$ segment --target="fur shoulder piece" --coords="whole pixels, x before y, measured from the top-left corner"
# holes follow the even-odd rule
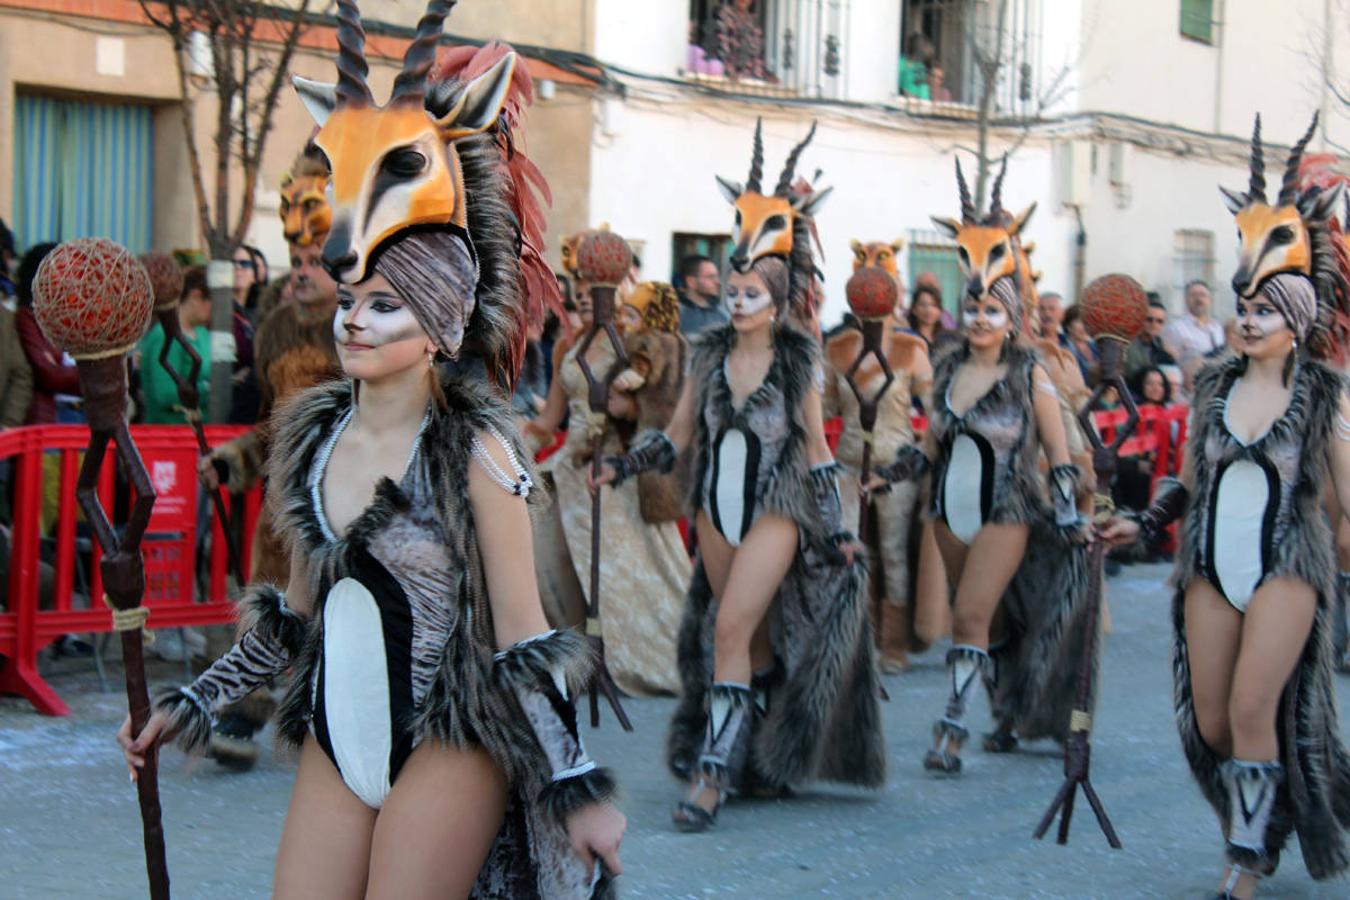
[[[267,467],[271,487],[268,500],[274,510],[276,533],[284,536],[289,546],[310,550],[324,542],[324,534],[310,502],[308,479],[316,456],[326,436],[351,406],[351,387],[347,381],[334,381],[295,393],[274,411],[272,418],[276,425]]]
[[[857,357],[863,345],[863,337],[860,331],[852,329],[847,329],[828,339],[825,344],[824,355],[826,360],[832,368],[842,374],[850,369]]]
[[[863,336],[861,332],[851,329],[838,334],[828,340],[824,348],[824,357],[831,367],[842,375],[852,367],[863,347]],[[918,353],[927,354],[927,344],[922,338],[901,332],[891,334],[888,361],[895,372],[908,371]]]
[[[311,550],[324,542],[324,534],[312,507],[308,480],[317,454],[339,419],[352,407],[351,387],[347,381],[334,381],[296,393],[273,414],[277,427],[268,465],[270,483],[269,502],[274,504],[277,531],[302,550]],[[459,508],[452,500],[463,491],[450,491],[447,486],[462,478],[473,435],[491,428],[511,443],[518,460],[532,459],[519,442],[514,421],[499,394],[481,380],[455,374],[441,380],[447,408],[434,414],[422,438],[423,457],[433,466],[435,479],[450,479],[446,485],[436,484],[446,517],[452,517],[451,507]],[[460,531],[457,524],[449,533]]]

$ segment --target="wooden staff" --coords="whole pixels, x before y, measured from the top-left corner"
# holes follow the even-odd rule
[[[857,270],[846,284],[846,297],[850,307],[861,323],[863,342],[857,357],[845,374],[845,381],[857,399],[859,407],[859,423],[863,438],[863,451],[859,479],[861,487],[858,532],[858,541],[865,541],[868,527],[871,498],[865,488],[872,476],[874,431],[881,401],[896,379],[884,350],[884,332],[899,300],[899,289],[894,277],[878,266],[867,266]],[[855,377],[870,356],[876,359],[883,374],[882,384],[872,393],[866,393]],[[875,577],[871,577],[875,629],[880,636],[885,614],[885,592]],[[889,701],[888,691],[881,685],[880,696]]]
[[[35,314],[48,340],[76,358],[91,436],[76,485],[76,497],[101,551],[100,572],[114,627],[121,639],[127,695],[133,736],[140,735],[151,713],[144,669],[142,630],[150,611],[141,605],[145,582],[141,545],[156,495],[125,421],[128,396],[127,353],[146,332],[153,304],[150,281],[143,267],[123,248],[109,240],[89,239],[65,243],[47,255],[34,278]],[[155,900],[167,900],[170,894],[157,777],[157,752],[151,747],[136,779],[150,896]],[[120,536],[110,522],[98,494],[99,476],[110,441],[127,474],[136,497]]]
[[[580,275],[591,284],[592,322],[576,353],[577,362],[587,383],[591,442],[590,474],[592,481],[599,477],[602,466],[610,385],[629,362],[614,322],[616,285],[627,272],[631,254],[625,241],[613,232],[601,231],[588,233],[577,252]],[[597,670],[589,690],[590,721],[593,728],[600,726],[599,696],[604,695],[624,731],[632,731],[633,727],[620,701],[617,688],[607,667],[600,619],[601,491],[598,487],[591,494],[591,554],[586,635],[594,647],[598,660]],[[614,351],[615,359],[604,373],[597,376],[587,360],[587,354],[595,339],[603,333]],[[621,253],[621,262],[613,257]]]
[[[200,408],[200,396],[197,385],[203,362],[195,347],[183,334],[177,310],[179,293],[182,285],[181,272],[176,278],[178,290],[171,290],[174,281],[165,270],[169,266],[178,267],[166,254],[143,254],[141,260],[151,275],[156,297],[155,316],[166,335],[157,360],[174,383],[187,422],[193,430],[201,456],[210,455],[211,449],[206,439]],[[208,493],[220,523],[226,546],[229,569],[240,588],[247,583],[236,541],[232,521],[225,502],[223,484]],[[169,353],[175,343],[188,354],[192,362],[186,378],[169,363]]]
[[[1083,303],[1087,326],[1094,335],[1101,369],[1101,380],[1076,416],[1094,448],[1093,463],[1097,489],[1094,499],[1094,519],[1099,522],[1109,517],[1113,506],[1109,492],[1118,463],[1119,449],[1136,427],[1140,416],[1120,370],[1125,347],[1142,326],[1148,303],[1141,287],[1128,277],[1111,275],[1098,279],[1085,289]],[[1093,682],[1100,609],[1103,599],[1104,542],[1097,540],[1089,547],[1089,589],[1084,614],[1085,644],[1078,671],[1075,706],[1071,715],[1069,735],[1065,743],[1064,781],[1033,833],[1036,839],[1042,839],[1058,813],[1062,813],[1056,842],[1067,844],[1076,790],[1081,787],[1111,848],[1122,849],[1122,845],[1102,803],[1090,781],[1090,772]],[[1103,442],[1091,417],[1105,391],[1114,386],[1127,412],[1127,420],[1117,429],[1110,445]]]

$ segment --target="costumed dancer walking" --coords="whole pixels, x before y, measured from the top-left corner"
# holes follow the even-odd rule
[[[323,254],[343,288],[334,328],[347,381],[305,391],[279,411],[268,470],[280,528],[291,545],[291,577],[286,592],[259,583],[247,591],[245,628],[238,644],[190,685],[160,695],[153,721],[125,753],[136,766],[150,741],[177,733],[188,748],[204,742],[216,709],[291,665],[296,673],[279,715],[282,738],[301,746],[299,768],[277,859],[274,893],[279,896],[590,896],[607,891],[624,822],[609,801],[614,782],[583,750],[571,697],[587,683],[594,660],[581,634],[547,630],[533,577],[526,498],[532,483],[505,398],[522,355],[527,321],[539,318],[542,295],[528,288],[554,282],[539,254],[541,224],[531,182],[539,184],[509,132],[529,94],[528,74],[506,47],[490,44],[466,62],[460,78],[427,80],[448,4],[431,0],[385,107],[376,107],[364,77],[363,33],[355,3],[340,0],[338,85],[295,80],[302,98],[322,127],[316,140],[333,164],[334,225]],[[438,375],[436,360],[473,350],[491,377]]]
[[[198,476],[209,492],[221,485],[235,495],[249,491],[263,480],[269,453],[279,422],[275,417],[276,410],[300,391],[341,377],[332,324],[336,308],[336,283],[323,267],[321,256],[332,218],[324,193],[328,178],[327,165],[317,150],[311,147],[300,153],[282,184],[281,214],[290,253],[293,301],[277,306],[264,319],[255,333],[253,370],[262,396],[255,427],[200,458]],[[217,720],[208,753],[226,768],[244,772],[255,764],[259,751],[253,738],[275,711],[276,703],[269,688],[261,687],[224,710]],[[290,556],[276,525],[274,505],[264,502],[253,533],[248,580],[279,585],[284,589],[290,574]]]
[[[1087,576],[1083,524],[1075,504],[1081,475],[1070,459],[1059,392],[1035,350],[1023,344],[1023,277],[1013,243],[1035,207],[1009,217],[1001,206],[1002,174],[994,183],[988,215],[978,218],[957,160],[957,175],[962,205],[961,220],[934,217],[935,224],[958,242],[966,285],[961,301],[963,341],[937,360],[925,447],[903,447],[894,463],[880,470],[869,486],[922,476],[931,469],[930,512],[938,545],[954,591],[953,646],[947,658],[950,686],[945,714],[934,724],[934,746],[925,756],[924,768],[940,774],[957,775],[962,769],[961,751],[970,734],[964,720],[970,700],[981,680],[987,687],[997,728],[983,744],[990,752],[1008,752],[1023,738],[1067,736],[1073,703]],[[1042,452],[1049,459],[1049,505],[1038,466]]]
[[[692,341],[690,373],[668,430],[644,432],[625,456],[608,460],[597,482],[624,482],[642,471],[670,471],[684,447],[692,447],[691,501],[699,549],[680,636],[681,696],[672,723],[667,756],[673,773],[689,782],[687,798],[675,807],[673,819],[680,830],[701,831],[711,826],[729,793],[776,792],[812,778],[876,787],[884,782],[885,764],[876,675],[865,595],[866,566],[842,520],[837,474],[822,428],[819,345],[790,322],[791,310],[803,302],[814,268],[809,236],[810,218],[828,192],[789,195],[796,163],[811,134],[793,149],[775,190],[766,194],[761,186],[763,155],[761,127],[757,125],[750,177],[744,187],[718,178],[722,191],[737,209],[736,244],[724,297],[732,322],[700,332]]]
[[[1221,189],[1239,228],[1241,255],[1233,283],[1241,341],[1238,355],[1209,365],[1197,374],[1182,478],[1161,481],[1151,507],[1142,514],[1112,520],[1102,534],[1116,543],[1136,539],[1181,518],[1181,543],[1173,579],[1175,709],[1183,747],[1195,779],[1219,818],[1230,864],[1217,897],[1252,897],[1259,878],[1273,874],[1289,834],[1296,829],[1306,868],[1317,880],[1337,876],[1350,864],[1344,830],[1350,827],[1350,757],[1341,739],[1333,682],[1332,626],[1337,570],[1334,539],[1321,503],[1333,489],[1343,510],[1350,507],[1350,405],[1345,378],[1323,362],[1341,351],[1350,304],[1347,292],[1350,258],[1333,215],[1341,190],[1297,187],[1298,164],[1318,119],[1293,149],[1278,197],[1267,200],[1259,116],[1253,133],[1249,188],[1245,194]]]
[[[886,327],[881,330],[881,351],[895,377],[878,400],[876,421],[870,435],[864,433],[860,419],[861,403],[845,377],[858,359],[864,340],[862,332],[851,328],[826,341],[825,417],[841,414],[844,426],[834,453],[842,468],[840,480],[844,522],[859,522],[861,477],[864,449],[870,440],[873,461],[888,461],[916,442],[912,421],[912,398],[926,395],[931,386],[932,368],[924,339]],[[915,644],[912,592],[911,538],[919,489],[915,482],[904,482],[870,496],[869,533],[858,535],[871,551],[875,588],[880,594],[879,622],[875,622],[882,672],[893,673],[909,668],[908,654]],[[864,397],[875,397],[887,377],[877,361],[869,355],[853,376]],[[876,269],[893,277],[883,266]]]
[[[652,515],[662,503],[657,495],[667,493],[660,484],[633,483],[608,487],[601,508],[600,526],[605,554],[600,567],[601,618],[606,664],[618,687],[631,695],[674,694],[679,687],[676,651],[684,592],[691,574],[690,559],[674,515]],[[523,429],[534,449],[550,444],[565,415],[568,428],[564,445],[542,465],[553,489],[556,521],[537,524],[536,531],[552,560],[544,569],[550,587],[559,581],[559,595],[580,600],[557,611],[559,625],[581,624],[590,586],[592,506],[587,484],[592,448],[592,428],[604,428],[606,453],[624,452],[623,431],[632,432],[632,422],[621,421],[637,411],[625,401],[620,418],[593,415],[589,405],[589,386],[578,360],[579,339],[555,350],[556,369],[544,410]],[[606,372],[615,359],[614,349],[607,340],[594,340],[585,357],[593,372]],[[660,400],[657,390],[641,391],[645,413],[668,418],[673,399]],[[584,334],[591,326],[591,301],[585,282],[579,282],[576,297]],[[678,379],[681,369],[665,366],[665,373]]]

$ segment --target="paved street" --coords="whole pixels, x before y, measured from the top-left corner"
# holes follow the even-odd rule
[[[1175,897],[1203,898],[1216,882],[1220,861],[1218,829],[1185,770],[1171,718],[1165,566],[1136,566],[1108,583],[1115,631],[1107,639],[1094,752],[1094,780],[1125,843],[1124,852],[1110,851],[1081,799],[1068,848],[1031,840],[1030,832],[1060,782],[1060,761],[1053,745],[1035,746],[1012,757],[991,757],[974,750],[960,781],[935,781],[924,776],[918,764],[944,697],[940,652],[929,652],[910,673],[888,679],[891,701],[884,706],[891,768],[889,786],[877,795],[830,787],[809,787],[792,800],[730,806],[713,833],[680,836],[669,827],[669,807],[678,794],[658,762],[670,701],[628,701],[637,732],[624,736],[610,719],[587,739],[594,756],[619,770],[625,789],[623,805],[629,819],[622,887],[627,897]],[[68,719],[41,718],[12,697],[0,701],[0,897],[144,897],[137,805],[112,737],[123,710],[121,695],[100,693],[89,661],[49,663],[53,684],[75,711]],[[170,869],[177,897],[224,898],[266,896],[292,774],[292,761],[269,749],[257,770],[244,776],[225,774],[213,764],[168,752],[162,774]],[[1261,897],[1326,898],[1350,896],[1346,882],[1317,884],[1307,876],[1295,847]],[[181,667],[158,663],[154,680],[175,679]],[[988,723],[982,700],[973,717],[977,730]]]

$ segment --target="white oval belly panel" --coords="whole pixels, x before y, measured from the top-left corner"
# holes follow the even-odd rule
[[[378,607],[372,593],[356,579],[345,578],[337,582],[329,592],[323,612],[324,668],[324,704],[330,741],[344,781],[362,802],[373,808],[380,808],[389,790],[391,742],[391,711],[384,636]]]
[[[957,538],[969,546],[983,525],[981,506],[981,488],[983,476],[983,459],[977,444],[969,435],[961,434],[954,439],[943,485],[943,505],[948,527]]]
[[[739,546],[746,512],[744,503],[747,469],[748,447],[745,435],[739,430],[734,428],[727,431],[720,442],[718,452],[717,482],[714,487],[719,517],[724,537],[732,547]]]
[[[1267,477],[1263,469],[1253,462],[1242,460],[1233,463],[1225,469],[1216,489],[1213,544],[1213,561],[1220,588],[1231,604],[1240,610],[1245,609],[1263,574],[1261,549],[1262,525],[1267,506],[1272,501]]]

